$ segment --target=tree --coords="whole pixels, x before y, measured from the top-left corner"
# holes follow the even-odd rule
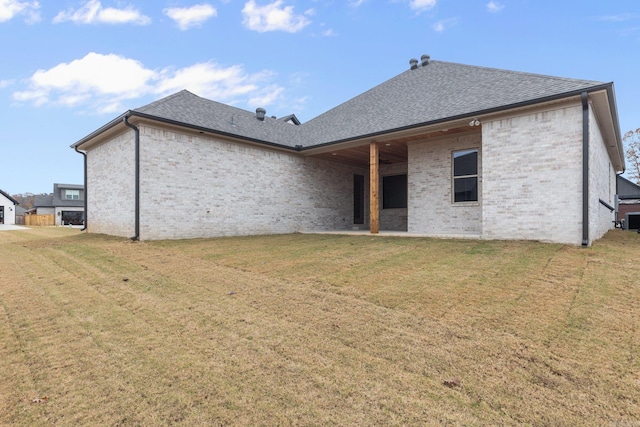
[[[21,206],[26,209],[30,209],[33,207],[34,201],[34,194],[30,193],[23,193],[21,194],[13,194],[12,196],[15,200],[19,202],[20,206]]]
[[[20,206],[26,209],[30,209],[34,206],[36,194],[35,196],[33,193],[27,192],[28,193],[14,194],[13,193],[12,198],[19,202]],[[42,193],[39,195],[53,195],[53,193]]]
[[[637,184],[640,185],[640,127],[634,131],[629,131],[624,134],[623,138],[623,142],[625,145],[625,153],[627,165],[627,174],[630,179]]]

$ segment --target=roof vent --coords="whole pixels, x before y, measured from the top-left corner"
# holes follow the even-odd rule
[[[264,108],[260,108],[260,107],[256,109],[256,116],[258,120],[263,121],[264,121],[266,113],[266,111]]]
[[[430,56],[426,54],[423,54],[421,57],[422,64],[421,62],[421,64],[423,67],[428,65],[430,62]]]
[[[418,60],[414,58],[413,58],[409,60],[410,65],[410,69],[413,70],[417,68],[418,66]]]

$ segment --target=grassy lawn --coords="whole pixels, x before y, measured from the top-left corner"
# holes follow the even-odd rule
[[[292,235],[133,243],[125,239],[86,234],[66,228],[46,228],[0,233],[0,425],[314,425],[461,425],[640,426],[640,234],[615,230],[590,248],[528,242],[474,241],[360,236]]]

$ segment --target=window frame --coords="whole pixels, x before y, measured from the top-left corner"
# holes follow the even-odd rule
[[[480,189],[480,167],[481,169],[480,161],[481,155],[479,147],[470,147],[468,148],[452,150],[451,155],[451,203],[454,205],[476,205],[480,203],[481,192]],[[456,180],[471,179],[469,178],[475,179],[476,193],[476,200],[464,200],[456,201]],[[456,155],[469,154],[474,152],[476,153],[476,164],[475,173],[463,175],[456,175]]]
[[[76,189],[66,189],[65,192],[65,200],[80,200],[79,198],[80,194],[80,190]]]

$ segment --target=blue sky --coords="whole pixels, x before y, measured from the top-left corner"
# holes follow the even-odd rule
[[[214,0],[55,0],[0,0],[0,188],[11,194],[52,192],[53,182],[79,184],[83,181],[82,157],[69,146],[122,113],[183,89],[251,111],[260,106],[277,117],[293,113],[303,122],[408,69],[408,60],[426,53],[436,60],[615,83],[621,133],[640,127],[640,1],[636,0],[476,0]]]

